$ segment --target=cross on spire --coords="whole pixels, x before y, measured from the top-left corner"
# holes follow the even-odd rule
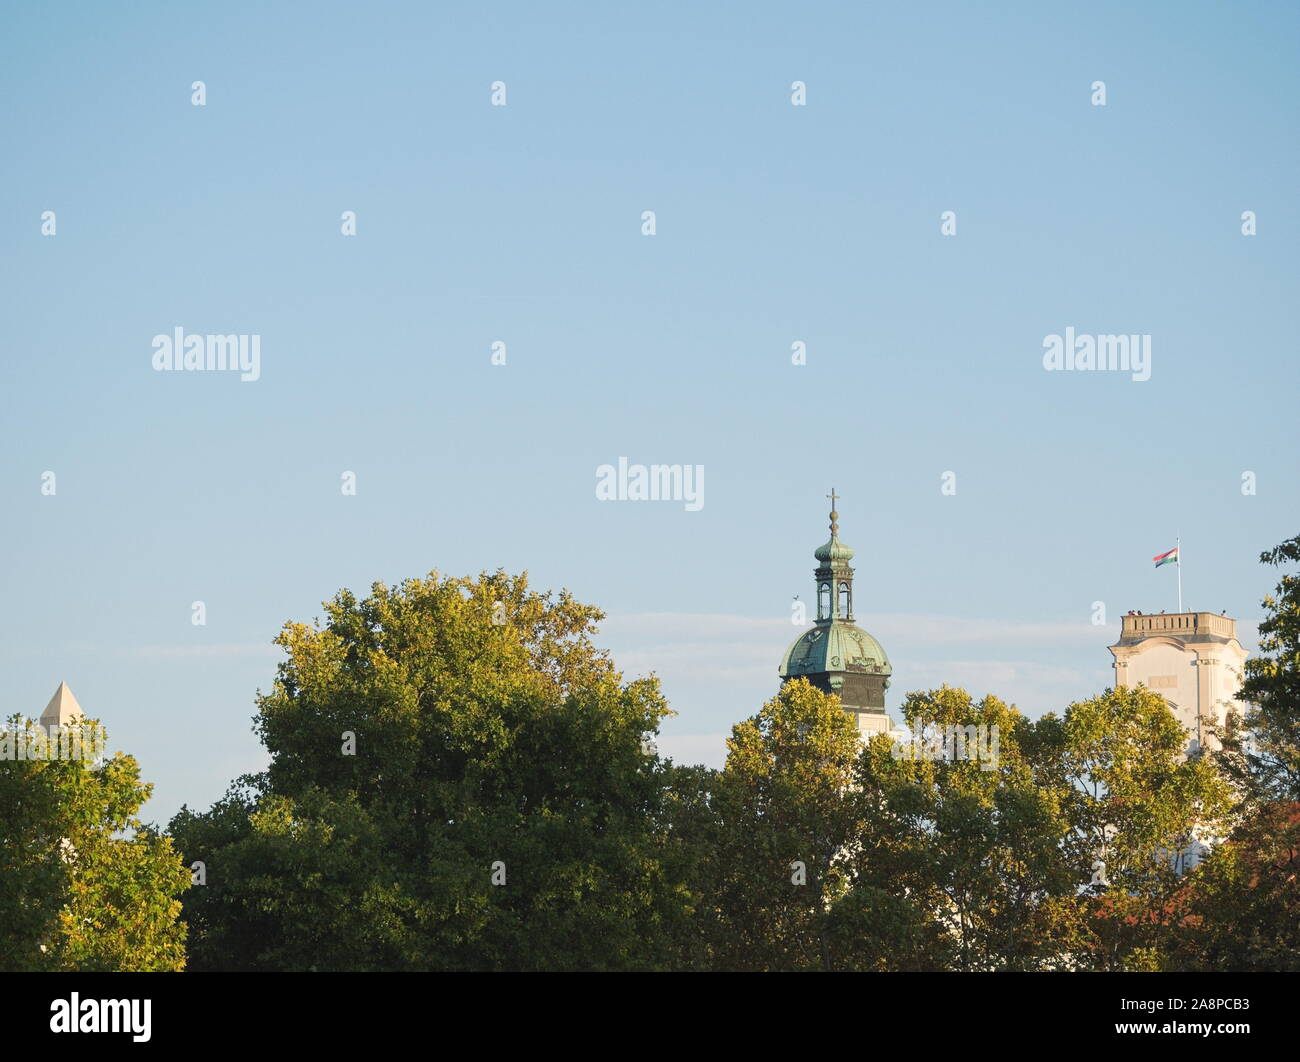
[[[836,494],[835,490],[833,487],[831,493],[827,496],[832,502],[832,507],[830,515],[830,528],[833,538],[837,535],[838,530],[837,521],[836,501],[840,496]]]

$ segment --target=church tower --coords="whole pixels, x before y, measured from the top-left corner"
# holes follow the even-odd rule
[[[815,570],[817,615],[814,627],[800,636],[789,648],[778,671],[783,682],[804,678],[819,689],[839,696],[845,710],[855,715],[859,731],[864,739],[891,729],[891,722],[885,710],[885,695],[893,669],[880,643],[854,623],[853,551],[838,538],[838,516],[835,506],[838,495],[831,491],[830,540],[813,553],[819,565]]]

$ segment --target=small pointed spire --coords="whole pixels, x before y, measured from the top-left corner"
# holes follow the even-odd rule
[[[836,538],[838,531],[838,517],[836,507],[836,501],[840,496],[837,495],[833,486],[831,493],[827,496],[832,502],[832,506],[830,514],[830,529],[832,538]]]
[[[42,726],[65,725],[77,717],[83,717],[84,713],[66,682],[61,682],[51,698],[39,720]]]

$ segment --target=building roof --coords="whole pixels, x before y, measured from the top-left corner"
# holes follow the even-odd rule
[[[847,562],[853,558],[854,550],[841,542],[838,537],[837,529],[833,529],[831,540],[816,549],[814,555],[817,560],[824,563]]]
[[[83,717],[84,713],[72,692],[65,682],[61,682],[48,703],[39,721],[42,726],[65,725],[77,717]]]
[[[827,623],[821,623],[799,636],[789,648],[781,664],[779,673],[782,678],[792,678],[830,672],[853,672],[890,676],[893,670],[884,649],[874,637],[854,624],[839,619]]]

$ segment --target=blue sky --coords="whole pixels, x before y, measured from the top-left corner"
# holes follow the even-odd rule
[[[1288,4],[745,5],[176,5],[6,4],[0,17],[0,276],[6,295],[0,405],[5,712],[37,714],[62,679],[157,786],[146,817],[207,804],[264,758],[250,730],[256,690],[272,684],[280,625],[314,617],[337,589],[425,574],[527,569],[536,586],[566,587],[610,613],[602,638],[630,674],[657,671],[676,710],[660,745],[675,756],[721,762],[723,734],[774,692],[794,594],[811,599],[812,549],[826,539],[827,490],[840,491],[843,536],[857,551],[857,612],[895,664],[891,697],[947,681],[1003,696],[1035,715],[1105,688],[1120,613],[1176,607],[1174,570],[1150,565],[1182,533],[1185,604],[1254,622],[1275,574],[1257,565],[1258,552],[1299,531],[1295,346],[1300,9]],[[152,337],[175,329],[261,335],[261,378],[152,371]],[[1152,375],[1044,372],[1043,338],[1066,331],[1151,335]],[[618,461],[704,465],[705,505],[597,501],[595,469]],[[344,210],[357,212],[358,236],[339,234]],[[56,212],[57,236],[41,236],[41,212]],[[1091,625],[1093,601],[1106,602],[1109,626]],[[807,83],[807,106],[790,105],[793,81]],[[192,601],[206,602],[207,626],[190,624]],[[340,494],[342,472],[357,473],[356,497]],[[193,81],[206,82],[207,106],[191,106]],[[496,80],[506,82],[508,106],[490,106]],[[1245,210],[1256,212],[1258,235],[1240,234]],[[957,212],[957,235],[939,233],[946,210]],[[807,365],[790,364],[794,341],[807,343]],[[43,472],[56,472],[57,495],[41,495]]]

